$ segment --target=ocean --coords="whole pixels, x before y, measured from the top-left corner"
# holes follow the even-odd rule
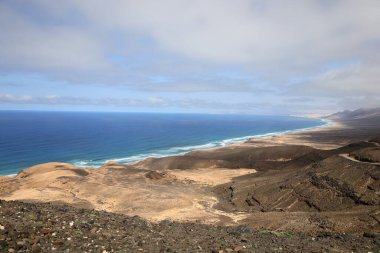
[[[81,166],[100,166],[106,162],[111,160],[123,163],[128,163],[138,161],[148,157],[160,157],[185,153],[194,150],[220,147],[252,137],[276,134],[321,126],[327,123],[319,119],[284,116],[223,115],[197,114],[128,113],[92,112],[47,112],[25,111],[0,111],[0,175],[7,175],[14,174],[25,168],[38,164],[55,161],[72,163]]]

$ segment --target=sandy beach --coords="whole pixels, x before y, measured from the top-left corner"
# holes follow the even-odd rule
[[[193,151],[183,155],[158,158],[151,158],[132,164],[121,164],[110,162],[99,168],[82,168],[69,164],[57,162],[37,165],[20,172],[16,177],[0,177],[0,198],[4,200],[16,200],[30,202],[49,202],[130,215],[137,215],[155,222],[168,219],[178,221],[228,225],[245,224],[274,230],[317,231],[361,232],[365,230],[380,231],[380,216],[377,175],[379,172],[377,164],[361,164],[341,156],[365,148],[375,148],[375,143],[364,142],[380,135],[377,125],[370,124],[363,127],[355,121],[334,120],[334,124],[304,131],[251,139],[244,142],[216,149]],[[350,165],[351,175],[347,174],[347,169],[335,169],[336,164]],[[334,208],[336,201],[340,203],[341,208]],[[358,144],[345,146],[350,143]],[[321,172],[316,171],[317,166]],[[363,178],[357,181],[357,177]]]

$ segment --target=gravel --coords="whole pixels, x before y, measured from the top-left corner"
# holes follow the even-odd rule
[[[245,226],[230,227],[189,223],[180,223],[167,220],[157,223],[152,223],[137,216],[131,217],[123,215],[92,210],[74,208],[69,206],[46,203],[26,203],[14,201],[9,202],[0,200],[0,252],[97,252],[101,253],[116,252],[207,252],[216,253],[239,252],[374,252],[380,252],[380,235],[375,233],[357,235],[323,233],[311,235],[281,231],[268,231]]]

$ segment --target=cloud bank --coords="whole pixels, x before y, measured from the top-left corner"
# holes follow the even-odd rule
[[[336,0],[332,1],[318,0],[292,1],[230,0],[187,0],[93,1],[87,0],[79,1],[69,0],[58,3],[46,0],[25,1],[16,0],[0,2],[0,24],[2,31],[0,38],[0,92],[10,94],[17,93],[3,83],[1,77],[11,74],[16,75],[40,74],[53,82],[69,84],[61,89],[72,89],[72,94],[66,97],[77,97],[73,86],[78,85],[88,87],[87,98],[90,105],[95,98],[91,96],[91,87],[98,84],[111,90],[123,86],[126,98],[132,92],[137,95],[142,106],[155,106],[148,103],[148,97],[157,97],[157,93],[166,101],[194,100],[199,99],[212,101],[212,105],[203,103],[204,109],[215,111],[218,105],[223,112],[233,104],[243,112],[249,113],[252,108],[241,108],[241,104],[264,104],[270,101],[273,106],[273,112],[278,112],[276,105],[286,109],[285,113],[301,112],[300,108],[317,112],[355,107],[378,106],[380,95],[380,17],[378,13],[380,2],[376,0]],[[226,93],[234,94],[229,103],[225,103]],[[62,97],[58,89],[56,96]]]

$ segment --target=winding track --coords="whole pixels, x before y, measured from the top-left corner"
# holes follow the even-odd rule
[[[375,146],[379,146],[380,148],[380,143],[378,143],[374,141],[365,141],[368,143],[374,144]]]
[[[340,154],[338,155],[344,158],[355,162],[367,164],[378,165],[380,165],[380,163],[376,163],[368,162],[361,161],[349,156],[349,154]]]
[[[369,164],[376,165],[380,165],[380,163],[365,162],[363,161],[358,160],[353,157],[349,156],[350,155],[346,153],[344,154],[339,154],[339,156],[352,161],[360,163]],[[370,143],[376,146],[379,146],[380,148],[380,144],[376,142],[367,141],[365,142]]]

